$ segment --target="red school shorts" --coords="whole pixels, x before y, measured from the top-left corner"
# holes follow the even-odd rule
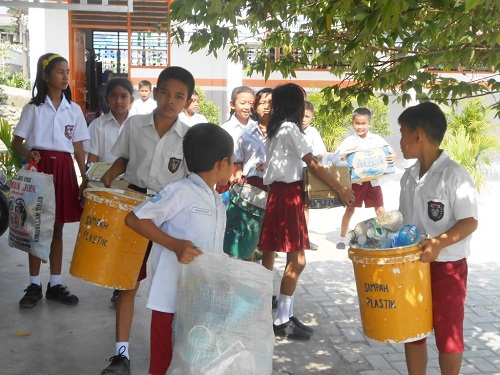
[[[372,186],[370,180],[361,184],[352,184],[352,190],[354,191],[355,199],[355,203],[351,206],[361,208],[364,202],[366,208],[373,207],[381,207],[384,205],[383,198],[382,190],[380,186]]]
[[[468,268],[466,258],[460,260],[451,262],[431,262],[431,282],[433,313],[433,321],[436,344],[440,353],[448,354],[463,353],[464,351],[463,329],[465,305]],[[426,342],[426,339],[415,341],[414,344],[422,344]]]
[[[262,251],[268,251],[289,252],[306,250],[310,248],[307,226],[304,214],[304,205],[302,197],[302,181],[292,183],[274,182],[269,187],[268,199],[258,247]]]
[[[153,310],[152,313],[150,333],[150,361],[149,374],[154,375],[165,375],[171,363],[173,352],[173,325],[174,313],[169,313],[161,312]]]

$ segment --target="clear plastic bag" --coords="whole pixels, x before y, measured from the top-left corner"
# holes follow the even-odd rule
[[[271,305],[273,281],[273,273],[256,263],[239,260],[223,255],[205,253],[190,264],[181,266],[177,303],[177,311],[174,326],[174,349],[173,358],[167,374],[172,375],[214,375],[255,374],[264,375],[272,373],[272,358],[275,339],[272,328],[272,309]]]

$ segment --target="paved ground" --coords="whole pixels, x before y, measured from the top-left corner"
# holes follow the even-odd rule
[[[64,281],[80,299],[80,304],[71,308],[43,299],[34,310],[20,311],[17,305],[28,279],[27,256],[22,252],[8,247],[6,234],[0,240],[0,297],[0,373],[7,375],[99,374],[114,349],[114,309],[109,301],[111,294],[110,290],[85,283],[67,275],[78,224],[66,225],[65,244]],[[347,258],[347,252],[335,249],[343,209],[311,210],[310,232],[312,240],[320,246],[320,250],[307,253],[308,265],[301,277],[296,300],[296,314],[317,330],[310,342],[294,342],[283,339],[276,340],[274,356],[274,373],[301,375],[311,374],[338,375],[389,375],[406,374],[402,344],[384,344],[368,339],[363,335],[351,261]],[[473,238],[472,247],[473,253],[469,259],[470,270],[466,317],[466,349],[462,369],[462,374],[500,374],[500,253],[495,245],[498,241],[497,219],[500,206],[496,201],[500,185],[500,167],[490,177],[490,184],[480,197],[480,226]],[[139,290],[130,348],[133,374],[147,374],[149,322],[150,312],[144,308],[148,288],[147,281]],[[398,174],[384,180],[383,187],[387,209],[397,209],[399,189]],[[429,375],[439,374],[435,346],[430,338]],[[352,224],[374,215],[371,209],[356,210]],[[275,291],[277,289],[285,258],[279,258],[276,264]],[[42,268],[42,281],[45,287],[48,280],[48,268],[45,264]]]

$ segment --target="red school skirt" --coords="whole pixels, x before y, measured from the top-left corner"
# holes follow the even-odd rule
[[[274,182],[269,187],[268,199],[258,247],[262,251],[268,251],[289,252],[306,250],[310,248],[308,232],[304,214],[304,205],[302,197],[302,181],[292,183]]]
[[[66,152],[53,151],[49,150],[37,150],[41,157],[38,163],[38,168],[40,172],[53,175],[55,191],[56,209],[56,216],[55,221],[59,223],[79,222],[83,211],[78,198],[79,194],[79,188],[73,158],[71,154]]]

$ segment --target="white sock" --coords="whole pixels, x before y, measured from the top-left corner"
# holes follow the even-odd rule
[[[30,285],[32,284],[41,285],[40,275],[36,275],[38,276],[30,276]]]
[[[285,323],[289,321],[289,317],[290,305],[292,301],[292,296],[291,296],[280,294],[278,300],[278,304],[277,311],[275,316],[274,323],[277,326]]]
[[[293,317],[294,315],[294,298],[295,294],[294,294],[290,297],[292,298],[291,300],[289,312],[289,317]]]
[[[116,355],[122,355],[130,359],[128,350],[129,348],[129,342],[116,342]]]
[[[346,238],[347,237],[339,237],[339,242],[343,242],[345,245],[347,243]]]
[[[50,286],[52,287],[57,285],[62,284],[62,278],[60,274],[58,275],[52,275],[51,273],[50,278]]]

